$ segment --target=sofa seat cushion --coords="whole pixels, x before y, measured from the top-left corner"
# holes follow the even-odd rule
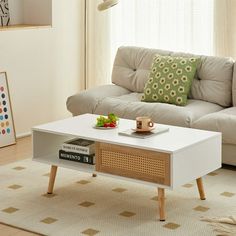
[[[215,113],[209,114],[201,118],[193,123],[192,127],[195,128],[207,130],[216,131],[222,132],[223,142],[223,143],[228,144],[236,144],[236,107],[231,107]]]
[[[94,112],[96,114],[103,114],[114,113],[120,117],[130,119],[134,119],[139,116],[150,116],[154,122],[165,124],[187,127],[191,126],[192,122],[207,114],[221,110],[223,108],[221,106],[203,101],[190,99],[185,107],[182,107],[170,104],[160,103],[153,103],[139,102],[142,95],[141,93],[132,93],[117,97],[107,97],[103,99],[103,101],[98,104]]]
[[[101,86],[83,91],[78,94],[71,96],[67,99],[67,108],[74,116],[87,113],[94,113],[96,106],[106,97],[120,96],[126,94],[130,93],[130,91],[122,87],[115,85],[103,85],[105,86]]]

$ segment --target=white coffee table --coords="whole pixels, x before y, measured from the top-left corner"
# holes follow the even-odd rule
[[[119,135],[118,131],[125,130],[136,126],[133,120],[120,119],[119,128],[110,130],[100,130],[92,128],[96,121],[97,115],[87,114],[79,116],[46,124],[34,127],[32,130],[33,134],[33,160],[51,165],[51,171],[48,189],[48,193],[52,194],[57,170],[57,167],[62,167],[74,169],[80,171],[103,174],[112,177],[138,182],[142,184],[147,184],[152,185],[158,188],[158,194],[160,218],[161,221],[165,220],[165,189],[174,189],[193,180],[197,180],[198,188],[201,200],[205,200],[205,196],[201,177],[221,167],[221,133],[172,126],[168,126],[170,131],[145,139],[141,139]],[[96,141],[96,165],[89,165],[81,163],[59,159],[58,152],[62,143],[65,141],[76,137]],[[166,125],[156,125],[166,127]]]

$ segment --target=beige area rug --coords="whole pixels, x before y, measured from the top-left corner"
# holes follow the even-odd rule
[[[228,216],[230,217],[225,217],[211,218],[203,217],[202,221],[210,222],[213,227],[215,232],[219,233],[219,235],[223,235],[234,236],[236,235],[236,217],[234,216]]]
[[[81,235],[86,236],[155,236],[159,235],[202,236],[207,236],[218,235],[208,223],[201,221],[201,217],[205,217],[209,218],[236,215],[236,172],[231,170],[221,169],[208,175],[204,178],[207,200],[203,201],[199,200],[197,188],[195,182],[189,183],[181,187],[174,191],[166,191],[167,195],[166,206],[167,214],[167,218],[166,222],[159,222],[157,213],[158,211],[157,192],[154,187],[147,186],[106,177],[99,176],[93,179],[90,174],[59,168],[55,188],[55,195],[50,196],[44,195],[46,191],[48,182],[48,174],[50,167],[47,165],[25,160],[0,167],[0,221],[12,225],[37,232],[47,235],[64,236],[76,236]]]

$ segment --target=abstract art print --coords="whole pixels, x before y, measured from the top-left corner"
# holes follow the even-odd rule
[[[16,143],[15,131],[14,126],[12,111],[10,99],[6,72],[0,72],[0,148],[6,146],[11,145]]]
[[[10,22],[10,16],[9,9],[8,0],[0,0],[0,26],[8,26]]]

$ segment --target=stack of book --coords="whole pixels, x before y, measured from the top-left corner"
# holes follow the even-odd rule
[[[82,139],[74,139],[63,143],[60,150],[59,151],[59,158],[61,159],[73,161],[83,163],[94,165],[95,163],[95,144],[93,141]]]

